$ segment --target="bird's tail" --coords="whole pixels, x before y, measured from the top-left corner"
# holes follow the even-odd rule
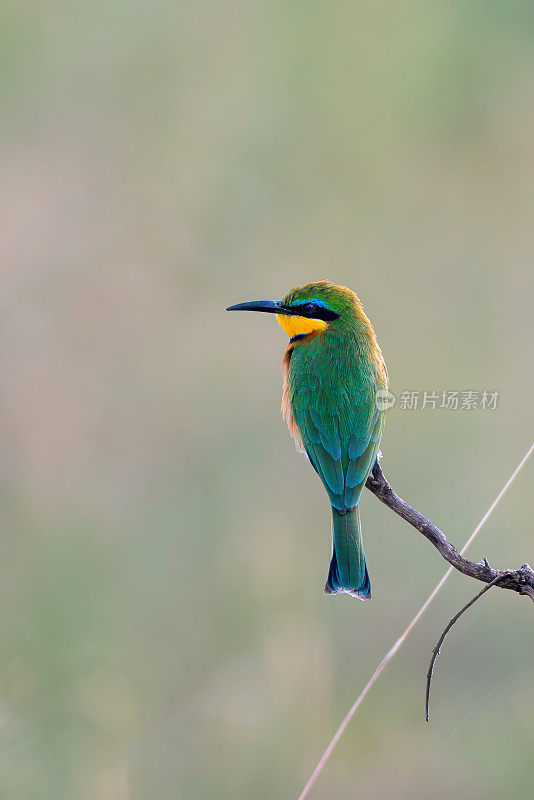
[[[361,527],[359,505],[343,513],[332,507],[333,530],[332,535],[332,555],[328,577],[325,587],[325,593],[330,594],[345,592],[364,600],[371,597],[370,583],[365,561]]]

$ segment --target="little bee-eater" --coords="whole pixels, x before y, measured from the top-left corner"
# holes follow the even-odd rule
[[[282,414],[294,439],[305,452],[327,491],[332,507],[333,528],[331,561],[325,589],[326,594],[345,592],[364,600],[371,597],[370,583],[364,555],[359,507],[362,490],[376,459],[384,425],[384,403],[379,400],[386,395],[388,384],[387,369],[373,329],[357,295],[349,289],[325,280],[292,289],[281,301],[252,301],[231,306],[227,310],[257,311],[277,314],[277,321],[291,338],[282,361],[283,385]]]

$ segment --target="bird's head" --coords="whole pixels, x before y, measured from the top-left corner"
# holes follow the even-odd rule
[[[357,295],[349,289],[324,280],[293,288],[281,301],[254,301],[230,306],[227,311],[240,310],[257,311],[276,314],[279,323],[293,341],[297,341],[311,334],[318,335],[330,328],[341,328],[363,312]]]

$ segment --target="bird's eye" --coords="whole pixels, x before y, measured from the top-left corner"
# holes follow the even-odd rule
[[[313,313],[316,309],[316,307],[314,303],[308,302],[302,306],[303,310],[307,313]]]

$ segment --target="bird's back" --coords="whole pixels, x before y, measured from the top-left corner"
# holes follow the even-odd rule
[[[310,459],[323,481],[334,506],[342,511],[357,504],[362,487],[357,487],[372,466],[383,428],[384,412],[377,409],[376,398],[377,389],[387,389],[387,375],[380,350],[372,347],[372,342],[350,332],[329,332],[293,349],[288,355],[287,388],[292,415]]]

